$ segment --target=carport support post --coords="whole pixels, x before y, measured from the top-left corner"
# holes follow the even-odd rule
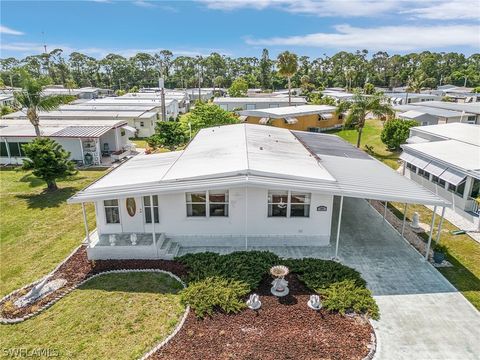
[[[155,247],[157,255],[158,255],[158,251],[156,242],[155,223],[154,206],[153,199],[153,195],[150,195],[150,207],[151,211],[152,227],[152,235],[153,243]]]
[[[445,211],[446,207],[444,206],[442,209],[442,211],[440,221],[438,226],[436,239],[435,243],[438,244],[440,239],[441,231],[443,223]]]
[[[430,232],[427,247],[425,254],[425,260],[428,261],[428,257],[430,249],[433,232],[434,223],[436,214],[437,206],[434,206],[432,217],[431,225],[430,228]]]
[[[89,230],[88,225],[86,211],[85,205],[82,201],[81,206],[82,204],[82,211],[83,215],[84,223],[86,234],[86,235],[87,240],[89,247],[91,242],[90,239]]]
[[[404,206],[404,210],[403,213],[404,211],[403,221],[402,225],[401,236],[404,237],[404,233],[406,221],[407,213],[407,204],[406,202]]]
[[[341,223],[343,208],[343,196],[341,196],[340,199],[340,205],[338,219],[337,233],[336,238],[336,242],[335,255],[334,260],[338,261],[339,260],[338,256],[339,240],[340,233]]]

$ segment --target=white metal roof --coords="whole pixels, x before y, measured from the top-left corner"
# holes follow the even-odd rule
[[[53,110],[55,111],[43,112],[39,112],[40,120],[45,119],[62,119],[73,118],[85,120],[96,119],[115,119],[146,118],[152,118],[156,116],[157,112],[147,111],[107,111],[85,110]],[[3,116],[4,119],[27,119],[26,112],[22,111],[19,111]]]
[[[165,176],[163,180],[170,180],[194,178],[208,178],[226,176],[233,174],[265,175],[286,178],[300,178],[327,181],[335,181],[332,177],[298,141],[292,133],[273,127],[266,127],[249,124],[238,124],[234,125],[209,128],[201,130],[189,145],[175,164]]]
[[[159,104],[147,104],[129,105],[127,106],[123,104],[118,104],[106,105],[102,104],[96,105],[98,104],[92,104],[87,102],[87,103],[78,104],[72,105],[64,105],[59,108],[59,110],[66,111],[108,111],[112,112],[123,111],[151,111],[157,108],[159,108],[162,106]]]
[[[25,124],[16,126],[6,126],[2,124],[0,127],[0,137],[35,137],[36,135],[34,127],[30,123],[30,125]],[[59,127],[54,127],[42,126],[40,129],[42,136],[49,136],[63,128]]]
[[[293,133],[299,137],[303,144],[319,157],[319,162],[337,179],[338,189],[336,194],[353,197],[410,203],[417,203],[435,205],[444,205],[449,203],[444,200],[422,186],[403,176],[364,152],[354,147],[338,136],[333,135],[294,131]]]
[[[469,124],[465,123],[459,123],[455,122],[457,123],[452,123],[415,127],[411,129],[416,135],[425,134],[430,134],[443,139],[451,139],[475,145],[480,147],[480,125]]]
[[[456,103],[452,102],[434,101],[430,101],[426,103],[414,103],[410,105],[417,106],[425,106],[442,109],[461,112],[464,111],[467,113],[480,114],[480,103]]]
[[[450,166],[453,166],[466,172],[473,171],[480,171],[480,148],[477,146],[455,140],[446,140],[442,141],[435,141],[426,143],[406,144],[402,146],[405,152],[412,154],[420,154],[431,159],[441,162]]]
[[[419,119],[427,115],[426,113],[414,110],[410,110],[403,113],[399,114],[399,117],[409,119]]]
[[[306,115],[326,113],[330,113],[334,112],[336,108],[332,106],[324,105],[300,105],[295,107],[290,106],[274,108],[253,110],[244,110],[239,112],[240,115],[252,116],[261,117],[278,118],[282,118],[286,116],[302,116]]]
[[[127,106],[135,106],[144,104],[148,105],[157,106],[161,106],[161,99],[156,97],[152,98],[138,98],[130,97],[126,98],[122,97],[105,97],[107,98],[93,99],[88,101],[82,104],[90,104],[100,106],[120,105]],[[169,99],[165,98],[165,105],[168,106],[177,101],[174,99]]]
[[[288,97],[217,97],[213,99],[213,103],[217,104],[240,103],[288,103]],[[306,104],[307,102],[305,98],[301,97],[293,97],[292,95],[291,100],[292,103],[297,103]]]
[[[103,126],[118,127],[128,123],[124,120],[101,119],[95,120],[89,120],[87,121],[82,119],[78,120],[72,119],[42,119],[40,122],[40,126],[50,127],[61,126]],[[29,120],[25,119],[0,119],[0,125],[5,126],[29,126],[33,128]]]
[[[302,189],[322,193],[383,200],[436,205],[446,205],[448,202],[394,171],[336,136],[303,132],[293,132],[285,129],[249,124],[239,124],[210,128],[201,130],[184,151],[154,155],[140,155],[128,161],[70,199],[69,202],[81,202],[120,197],[165,192],[176,192],[195,189],[235,187],[248,185],[272,188]]]
[[[89,186],[88,190],[95,190],[138,185],[155,183],[161,181],[167,171],[183,152],[180,151],[147,155],[137,155],[112,171]]]

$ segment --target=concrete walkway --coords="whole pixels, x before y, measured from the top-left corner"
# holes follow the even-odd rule
[[[406,242],[400,236],[388,223],[383,222],[382,218],[365,200],[345,198],[340,241],[340,256],[341,262],[360,271],[367,282],[375,297],[380,308],[381,320],[373,323],[378,337],[378,347],[375,359],[381,360],[420,359],[457,360],[480,359],[480,314],[433,266],[423,261],[423,257]],[[334,245],[329,247],[252,247],[252,249],[271,250],[284,257],[306,257],[331,258],[334,253]],[[187,252],[214,251],[225,253],[242,249],[226,248],[181,248],[179,255]],[[337,220],[332,226],[332,234],[336,233]],[[338,200],[333,211],[337,214]]]

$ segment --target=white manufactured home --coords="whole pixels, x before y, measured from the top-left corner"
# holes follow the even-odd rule
[[[42,120],[40,124],[40,131],[42,136],[50,138],[54,140],[70,153],[70,159],[82,165],[91,165],[110,166],[112,162],[127,157],[134,147],[128,139],[134,136],[135,130],[127,125],[127,121],[107,120],[94,120],[87,122],[73,122],[69,120]],[[37,137],[34,128],[28,120],[15,120],[0,120],[0,165],[21,165],[25,156],[22,145],[30,142]]]
[[[184,150],[168,153],[135,156],[69,199],[69,203],[95,203],[97,229],[91,233],[86,225],[88,244],[87,252],[90,259],[130,258],[172,258],[181,246],[241,246],[247,248],[258,246],[329,246],[332,238],[339,242],[340,226],[333,232],[331,227],[333,215],[341,218],[343,196],[410,203],[424,203],[436,206],[448,206],[448,202],[402,176],[336,136],[304,132],[252,124],[239,124],[202,129]],[[334,215],[333,204],[335,195],[340,198],[340,211]]]
[[[480,125],[459,123],[445,124],[411,128],[407,144],[402,145],[403,151],[401,158],[404,162],[404,174],[408,177],[444,198],[450,201],[453,205],[453,209],[457,214],[479,226],[479,218],[480,212],[478,198],[480,194]]]

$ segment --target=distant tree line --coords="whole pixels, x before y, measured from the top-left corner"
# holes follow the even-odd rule
[[[216,53],[203,57],[175,56],[170,50],[163,50],[155,54],[139,53],[129,58],[114,54],[109,54],[102,59],[97,59],[75,51],[66,57],[61,48],[50,52],[29,56],[23,59],[9,58],[0,59],[0,68],[1,82],[8,86],[21,86],[20,70],[25,70],[34,78],[44,77],[54,84],[62,84],[68,88],[91,86],[127,91],[134,87],[158,87],[158,76],[163,75],[167,88],[206,87],[230,87],[235,80],[240,78],[251,88],[273,89],[286,88],[289,80],[293,87],[308,87],[312,90],[326,87],[363,88],[367,83],[384,87],[394,87],[412,84],[425,88],[433,88],[442,84],[464,85],[474,87],[480,85],[480,54],[474,54],[468,57],[459,53],[436,53],[427,51],[402,55],[390,55],[386,52],[377,52],[370,57],[367,50],[357,51],[353,53],[343,51],[331,56],[324,55],[317,58],[298,56],[298,68],[293,76],[280,76],[277,67],[277,60],[270,58],[268,50],[264,49],[260,57],[242,57],[234,58]]]

